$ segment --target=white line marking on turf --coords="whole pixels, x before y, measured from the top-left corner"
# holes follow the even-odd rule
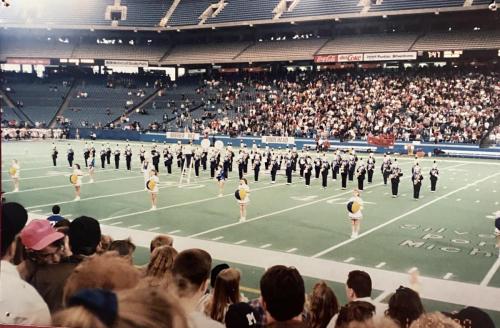
[[[194,204],[200,203],[212,200],[215,200],[234,195],[234,193],[229,193],[231,194],[226,194],[221,197],[216,196],[214,197],[210,197],[194,201],[185,202],[176,204],[159,207],[158,206],[157,211],[167,209],[184,206]],[[115,219],[120,218],[136,215],[145,213],[150,212],[149,208],[148,210],[141,211],[120,215],[99,220],[100,222],[104,222]],[[283,183],[279,184],[269,185],[265,187],[252,189],[251,191],[254,192],[260,190],[277,187],[278,186],[283,186],[287,184]]]
[[[411,268],[406,272],[410,274],[418,270],[418,268],[417,267],[413,267]]]
[[[355,258],[354,257],[350,257],[343,261],[344,263],[348,263],[352,262]]]
[[[286,251],[287,253],[291,253],[296,251],[299,249],[295,248],[292,248]]]
[[[224,238],[223,236],[219,236],[211,239],[214,241],[220,240]]]
[[[234,243],[235,245],[239,245],[247,242],[247,240],[241,240],[239,241]]]
[[[487,286],[493,277],[500,266],[500,258],[497,258],[496,260],[481,282],[480,285],[481,286]]]
[[[449,272],[447,273],[443,276],[444,281],[445,280],[449,280],[453,275],[454,274]]]
[[[128,227],[129,229],[133,229],[141,226],[141,224],[136,224]]]
[[[73,217],[73,214],[64,214],[64,217]]]
[[[382,228],[405,217],[431,205],[434,203],[451,195],[466,189],[479,183],[483,182],[496,176],[500,175],[500,173],[496,173],[479,180],[473,183],[471,183],[432,200],[403,214],[372,228],[361,234],[355,239],[348,239],[329,248],[317,253],[312,256],[314,258],[319,257],[332,251],[338,248],[348,244]]]
[[[21,172],[25,171],[40,170],[41,170],[49,168],[57,169],[59,167],[50,166],[46,166],[44,167],[28,168],[23,169],[21,166]],[[9,170],[2,170],[4,171],[0,171],[3,173],[9,173]],[[69,169],[68,167],[67,169]]]
[[[476,200],[475,203],[480,203],[480,200]]]
[[[271,244],[265,244],[259,247],[260,248],[264,249],[269,247],[273,245]]]
[[[115,222],[109,225],[114,225],[112,226],[117,225],[124,223],[121,221],[117,221],[119,222]]]
[[[175,230],[168,232],[168,234],[174,234],[179,232],[182,230]]]
[[[461,201],[461,198],[457,198],[456,201],[459,202]]]
[[[149,228],[148,231],[155,231],[160,229],[160,227],[152,227],[154,228]]]
[[[381,268],[386,265],[386,262],[381,262],[374,267],[378,268]]]
[[[40,209],[36,209],[38,210],[34,210],[30,212],[36,212],[34,213],[39,212],[43,211]]]

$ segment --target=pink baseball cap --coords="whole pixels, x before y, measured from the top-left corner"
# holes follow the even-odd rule
[[[20,237],[23,244],[26,248],[31,249],[36,251],[41,250],[56,241],[63,238],[64,234],[56,231],[48,220],[44,220],[36,219],[29,222],[21,232]]]

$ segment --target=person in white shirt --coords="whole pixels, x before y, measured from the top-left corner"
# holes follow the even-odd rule
[[[239,206],[240,210],[240,217],[239,222],[244,222],[246,219],[246,215],[248,203],[250,202],[249,196],[250,192],[250,189],[246,178],[242,178],[238,187],[238,194],[240,195],[240,199],[238,199]],[[241,197],[243,193],[244,197]]]
[[[158,189],[159,179],[158,174],[156,170],[152,169],[150,172],[150,176],[147,182],[147,188],[151,196],[151,200],[152,206],[151,210],[156,210],[157,208],[157,198],[159,187]]]
[[[26,210],[19,203],[4,203],[1,210],[2,216],[1,242],[0,287],[0,324],[23,325],[36,325],[47,326],[51,324],[51,319],[49,310],[47,305],[42,298],[34,288],[20,277],[16,267],[10,261],[15,253],[15,237],[22,229],[26,223],[28,216]]]
[[[13,158],[12,163],[12,164],[9,170],[9,174],[10,174],[14,185],[14,189],[13,192],[18,192],[19,190],[19,186],[20,170],[20,166],[17,160]]]
[[[348,202],[348,215],[351,222],[352,230],[351,238],[357,238],[359,234],[361,220],[363,216],[362,212],[363,208],[363,201],[360,197],[360,192],[358,189],[354,189],[353,193],[353,197],[350,198]]]

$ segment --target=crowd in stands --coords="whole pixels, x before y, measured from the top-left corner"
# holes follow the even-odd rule
[[[240,291],[241,271],[224,263],[213,267],[211,255],[202,249],[175,250],[174,238],[161,234],[151,241],[149,263],[142,267],[134,266],[132,256],[136,247],[130,239],[116,240],[102,234],[99,221],[83,215],[70,222],[62,217],[58,206],[54,206],[52,215],[47,219],[35,219],[28,222],[28,215],[24,207],[17,203],[2,203],[1,258],[0,323],[50,325],[61,327],[99,328],[118,327],[232,328],[259,327],[298,327],[311,328],[340,327],[407,328],[442,327],[449,328],[472,327],[490,328],[495,325],[486,313],[478,308],[468,307],[455,313],[426,312],[417,290],[407,287],[400,287],[391,295],[386,305],[372,299],[372,280],[367,272],[356,270],[350,272],[346,278],[347,304],[340,305],[334,291],[323,281],[317,282],[310,292],[306,290],[303,278],[296,268],[278,265],[268,268],[260,279],[260,297],[249,301]]]
[[[451,142],[476,143],[493,122],[500,106],[500,81],[498,73],[440,70],[396,71],[336,72],[332,71],[291,73],[280,76],[264,76],[234,80],[217,79],[205,82],[207,88],[218,88],[214,99],[218,109],[217,119],[193,121],[192,130],[233,135],[273,135],[315,138],[320,136],[344,140],[357,139],[366,139],[369,134],[391,133],[395,135],[397,140],[415,140],[437,142]]]

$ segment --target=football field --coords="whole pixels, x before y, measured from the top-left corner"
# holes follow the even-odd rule
[[[384,187],[380,171],[381,157],[377,157],[374,183],[367,185],[361,196],[365,204],[360,236],[354,240],[350,238],[350,223],[347,217],[346,203],[357,185],[350,181],[347,190],[340,190],[340,181],[332,181],[330,172],[327,189],[322,189],[320,180],[312,180],[312,188],[305,188],[304,181],[295,174],[292,185],[285,185],[286,178],[280,173],[275,184],[270,184],[269,173],[261,171],[260,182],[253,183],[253,170],[248,175],[251,191],[246,222],[238,223],[239,211],[234,195],[238,182],[236,164],[226,184],[223,197],[218,197],[217,183],[210,178],[209,171],[201,171],[200,178],[192,178],[190,184],[179,186],[180,172],[175,163],[172,176],[167,173],[160,161],[160,187],[157,210],[152,211],[148,192],[144,191],[144,179],[139,167],[138,144],[133,145],[132,171],[126,171],[123,154],[119,170],[115,170],[113,157],[109,166],[102,170],[97,154],[95,182],[89,185],[87,176],[83,178],[81,201],[74,201],[74,188],[69,181],[71,170],[66,159],[67,142],[55,142],[59,151],[57,167],[52,166],[51,141],[23,141],[19,142],[2,142],[2,189],[7,200],[19,202],[27,208],[32,217],[46,217],[55,203],[61,206],[63,216],[71,219],[81,215],[92,216],[101,222],[104,232],[116,238],[130,237],[138,246],[148,247],[150,241],[158,232],[174,235],[176,248],[200,247],[208,250],[215,259],[241,266],[243,273],[243,283],[250,294],[254,293],[263,269],[275,264],[293,265],[311,282],[321,278],[332,283],[339,298],[344,301],[342,286],[350,270],[361,269],[371,273],[377,299],[384,300],[401,284],[408,285],[410,271],[418,269],[420,273],[421,294],[429,308],[449,309],[450,304],[473,305],[489,310],[496,322],[500,321],[500,265],[493,232],[494,212],[500,210],[500,161],[437,158],[440,172],[437,193],[430,193],[429,172],[433,159],[420,159],[424,177],[420,200],[414,201],[410,177],[413,159],[405,156],[398,157],[403,174],[398,198],[391,198],[390,185]],[[18,159],[21,167],[20,191],[13,194],[9,173],[10,160]],[[75,163],[83,164],[83,141],[70,141],[75,151]],[[148,259],[144,249],[138,249],[138,262]],[[98,155],[102,141],[95,141]],[[152,145],[144,143],[148,154]],[[110,144],[114,150],[116,140]]]

